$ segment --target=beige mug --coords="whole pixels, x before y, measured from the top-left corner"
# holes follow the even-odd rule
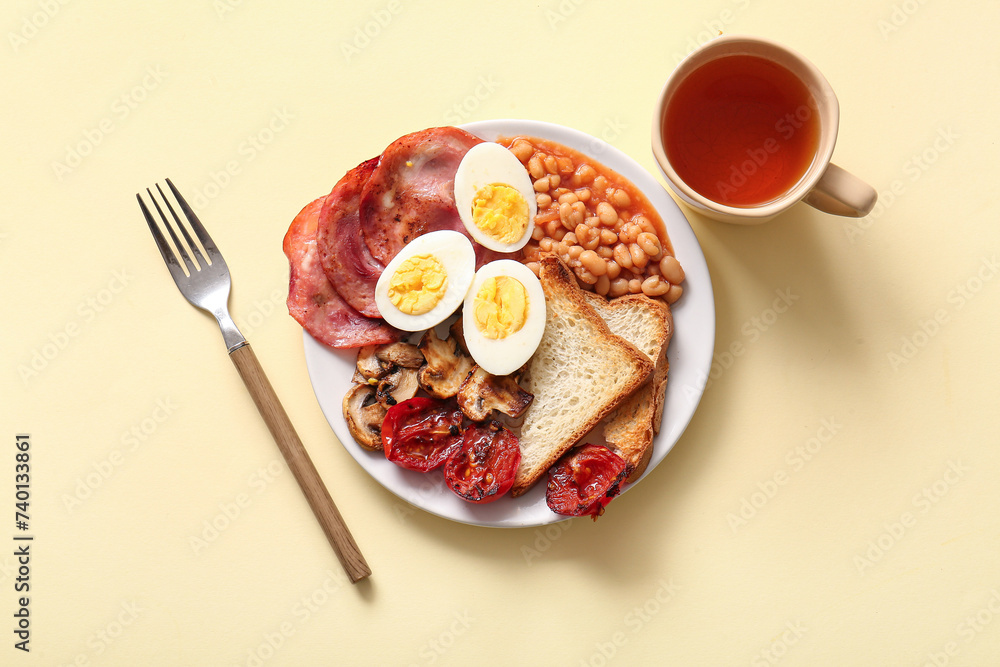
[[[655,159],[670,188],[685,204],[713,219],[740,224],[757,224],[770,219],[801,201],[830,214],[854,217],[866,216],[876,202],[877,194],[871,186],[831,162],[838,132],[839,104],[833,89],[818,69],[801,55],[772,41],[756,37],[725,35],[710,40],[687,56],[670,75],[661,91],[653,118],[652,147]],[[766,161],[780,155],[783,144],[779,143],[790,126],[776,128],[776,136],[765,140],[762,145],[750,145],[735,152],[735,145],[727,147],[727,163],[714,155],[716,172],[700,175],[703,181],[722,174],[720,163],[729,167],[728,178],[714,189],[703,186],[697,190],[680,175],[670,156],[679,162],[674,135],[666,137],[665,126],[675,127],[683,112],[677,106],[689,96],[685,91],[697,85],[692,77],[709,71],[706,66],[723,71],[738,59],[728,60],[724,66],[715,61],[729,56],[752,56],[751,61],[766,62],[772,70],[788,72],[808,90],[808,106],[801,106],[802,114],[814,127],[815,138],[810,137],[810,153],[804,153],[804,171],[784,189],[765,201],[734,204],[724,196],[763,169]],[[731,72],[727,75],[730,79],[741,75]]]

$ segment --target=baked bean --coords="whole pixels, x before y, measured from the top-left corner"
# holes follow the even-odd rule
[[[629,282],[623,278],[617,278],[610,281],[608,296],[613,298],[623,296],[629,292]]]
[[[644,294],[651,297],[656,297],[661,296],[667,293],[671,287],[669,283],[661,279],[660,276],[655,275],[647,278],[641,283],[641,289]]]
[[[608,179],[603,175],[599,175],[594,178],[594,187],[600,192],[606,192],[608,184]]]
[[[568,246],[577,244],[578,240],[575,234],[571,231],[564,235],[562,242]]]
[[[535,220],[536,225],[541,224],[546,224],[553,222],[559,223],[559,216],[558,211],[549,210],[536,215]],[[550,237],[551,233],[549,233]]]
[[[572,211],[572,206],[568,203],[561,203],[559,206],[559,216],[563,223],[566,224]]]
[[[603,296],[607,295],[610,289],[610,280],[607,275],[598,276],[598,280],[594,287],[595,292]]]
[[[551,174],[557,174],[559,170],[558,169],[558,161],[554,156],[548,155],[543,159],[543,163],[546,171]]]
[[[613,253],[614,259],[621,268],[631,269],[633,265],[632,257],[630,252],[628,246],[623,243],[617,243],[613,249]]]
[[[544,193],[536,193],[536,203],[538,208],[542,209],[546,208],[551,205],[552,201],[553,201],[551,195]]]
[[[579,201],[586,202],[590,200],[591,196],[591,191],[586,188],[582,188],[575,192]]]
[[[572,204],[578,201],[578,198],[575,193],[571,192],[566,193],[562,194],[558,197],[558,201],[560,205],[565,204]]]
[[[581,246],[573,242],[573,244],[569,245],[568,252],[570,258],[575,260],[580,258],[584,250]],[[572,234],[567,234],[566,237],[567,238]],[[570,243],[569,242],[564,239],[565,243]]]
[[[633,266],[637,269],[640,270],[644,269],[650,259],[637,243],[630,243],[628,247]]]
[[[610,226],[616,223],[619,217],[617,212],[612,205],[606,202],[599,202],[596,208],[596,212],[602,224]]]
[[[553,248],[553,242],[551,238],[547,237],[543,237],[539,242],[539,249],[544,252],[551,252]],[[536,227],[537,230],[539,227]]]
[[[567,157],[558,157],[557,160],[558,168],[558,172],[562,175],[571,175],[574,171],[574,167],[572,159]]]
[[[683,288],[679,285],[673,283],[665,295],[665,298],[668,303],[673,304],[679,299],[683,292]]]
[[[540,156],[540,153],[535,153],[529,160],[527,165],[529,173],[533,179],[541,179],[545,174],[544,165]]]
[[[547,236],[551,238],[555,238],[555,233],[557,229],[560,230],[562,229],[561,223],[557,220],[553,221],[547,221],[543,223],[544,228]],[[538,224],[538,220],[536,218],[536,225]],[[556,215],[557,219],[558,217],[557,213]],[[556,239],[557,241],[562,239]]]
[[[522,252],[523,259],[527,261],[537,261],[539,258],[539,246],[535,244],[529,243],[523,247]]]
[[[660,243],[658,237],[654,234],[647,232],[641,232],[637,238],[637,242],[642,251],[651,258],[659,254],[661,249]]]
[[[560,186],[561,181],[561,177],[557,174],[553,174],[548,177],[552,188],[557,188]]]
[[[606,260],[611,260],[613,257],[613,248],[609,245],[598,245],[596,251],[600,256]]]
[[[639,215],[634,218],[633,223],[637,225],[642,231],[656,235],[656,231],[651,221],[645,215]]]
[[[605,258],[607,266],[607,274],[610,280],[614,280],[620,277],[621,272],[621,268],[619,264],[611,258]]]
[[[581,243],[589,240],[592,236],[592,229],[585,224],[581,223],[575,227],[574,232],[577,238]]]
[[[595,250],[601,246],[600,237],[598,234],[590,232],[580,244],[587,250]]]
[[[526,266],[538,277],[540,273],[540,263],[536,261],[526,262]]]
[[[628,281],[628,291],[633,294],[639,294],[642,290],[642,282],[639,278],[634,278]]]
[[[631,244],[636,242],[641,231],[637,226],[630,222],[625,224],[624,224],[618,235],[618,238],[621,243],[627,244]]]
[[[601,243],[608,246],[613,246],[618,240],[618,235],[610,229],[601,229],[600,233]]]
[[[567,232],[565,228],[560,225],[553,232],[549,232],[548,235],[558,242],[562,241]]]
[[[592,182],[597,175],[596,170],[591,165],[584,163],[575,171],[575,176],[581,184],[588,184]]]
[[[595,285],[598,281],[598,277],[585,268],[587,267],[581,265],[573,270],[579,280],[585,284],[590,285]]]
[[[534,149],[529,142],[522,139],[518,139],[511,145],[510,150],[523,164],[528,160],[534,152]]]
[[[684,281],[685,275],[682,267],[676,258],[667,254],[660,260],[659,265],[660,272],[667,281],[674,285],[678,285]]]
[[[546,239],[544,230],[541,226],[537,226],[533,227],[531,236],[532,240],[540,242]]]
[[[560,241],[555,244],[554,249],[555,253],[561,258],[565,261],[569,259],[569,246],[562,241]]]
[[[621,188],[615,188],[609,195],[611,202],[619,209],[623,209],[629,207],[631,203],[631,198],[625,190]]]
[[[604,276],[607,272],[607,262],[602,258],[593,250],[586,250],[579,256],[582,266],[596,276]]]
[[[583,223],[592,228],[598,228],[600,225],[600,220],[595,216],[586,216]]]
[[[548,177],[543,177],[534,181],[533,187],[536,192],[547,192],[551,185],[550,181]]]

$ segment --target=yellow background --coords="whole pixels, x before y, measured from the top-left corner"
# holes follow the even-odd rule
[[[474,3],[386,0],[345,3],[212,0],[177,2],[18,0],[0,10],[3,73],[0,241],[3,283],[0,491],[0,663],[15,665],[634,665],[988,665],[1000,657],[1000,445],[997,261],[998,4],[990,2],[712,0],[700,3],[572,1]],[[802,52],[819,66],[840,96],[842,120],[835,160],[881,192],[880,206],[864,220],[833,218],[801,205],[761,227],[728,226],[686,211],[712,272],[718,320],[713,378],[692,424],[663,463],[596,522],[575,521],[544,529],[497,530],[459,525],[407,507],[367,476],[334,438],[314,398],[303,360],[301,331],[283,308],[288,269],[280,244],[290,219],[348,170],[406,132],[442,124],[505,117],[553,121],[603,138],[655,172],[649,146],[650,113],[663,81],[681,55],[719,31],[769,36]],[[225,255],[235,280],[230,304],[375,573],[366,584],[350,586],[227,357],[213,320],[188,306],[169,279],[135,203],[134,193],[168,176],[192,199]],[[31,653],[14,650],[14,437],[31,435]],[[796,295],[793,307],[774,317],[775,290]]]

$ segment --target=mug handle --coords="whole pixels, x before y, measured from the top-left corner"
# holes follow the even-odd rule
[[[851,217],[863,217],[871,211],[877,201],[877,193],[871,186],[835,164],[830,163],[819,181],[803,200],[808,204],[821,211],[836,215]]]

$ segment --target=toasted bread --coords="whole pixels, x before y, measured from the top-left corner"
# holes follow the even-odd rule
[[[663,401],[667,378],[668,364],[666,353],[673,331],[670,307],[663,302],[640,295],[631,295],[608,301],[599,295],[586,293],[589,302],[608,324],[611,331],[637,346],[656,366],[651,380],[638,389],[609,415],[603,424],[606,443],[617,451],[629,464],[628,482],[635,481],[645,470],[651,457],[654,432],[658,431],[663,408]]]
[[[541,343],[529,362],[522,380],[523,387],[535,397],[525,414],[520,433],[521,460],[512,490],[513,497],[523,494],[569,449],[595,427],[651,375],[654,365],[644,353],[622,338],[615,335],[590,304],[567,267],[556,256],[541,259],[540,279],[546,299],[546,327]]]

